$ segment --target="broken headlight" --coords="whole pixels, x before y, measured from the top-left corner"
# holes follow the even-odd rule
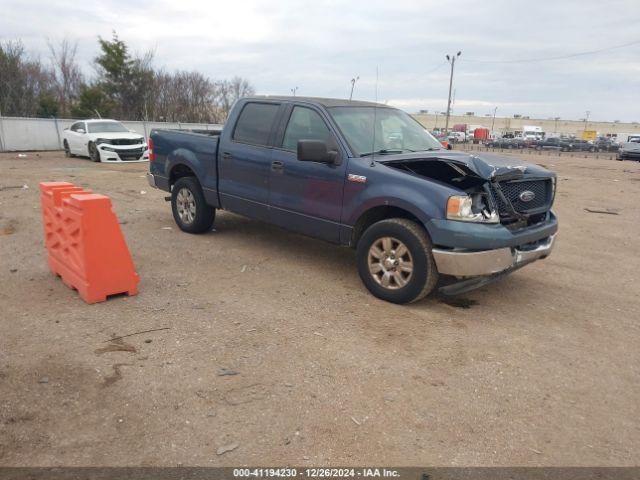
[[[452,220],[483,223],[499,223],[499,214],[491,208],[485,193],[473,193],[469,195],[457,195],[449,197],[447,202],[446,211],[447,219]]]

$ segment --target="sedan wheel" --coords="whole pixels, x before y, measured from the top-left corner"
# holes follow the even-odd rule
[[[63,148],[64,146],[65,157],[69,158],[73,156],[70,150],[70,148],[67,141],[65,140],[64,139]]]
[[[90,159],[94,162],[100,162],[101,160],[99,151],[94,143],[89,143],[88,148]]]

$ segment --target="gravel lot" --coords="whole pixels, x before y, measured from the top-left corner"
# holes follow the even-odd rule
[[[640,240],[640,164],[603,159],[516,154],[557,171],[559,180],[556,208],[561,224],[556,250],[549,258],[518,271],[503,281],[451,300],[433,297],[409,306],[389,305],[369,295],[358,279],[353,252],[227,213],[219,214],[214,232],[196,237],[181,233],[174,225],[165,193],[149,188],[144,178],[147,164],[97,164],[52,153],[0,154],[0,301],[0,466],[186,465],[518,465],[638,465],[640,461]],[[38,181],[71,181],[111,197],[141,279],[139,295],[89,306],[48,271],[42,237]],[[163,327],[168,329],[109,342],[110,337]],[[609,210],[616,214],[589,213],[584,209]]]

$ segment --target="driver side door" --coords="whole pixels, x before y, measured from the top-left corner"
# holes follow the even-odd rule
[[[280,130],[273,153],[270,171],[269,210],[271,222],[287,229],[333,242],[339,243],[340,224],[347,158],[340,150],[335,135],[321,111],[309,106],[296,105],[291,108],[284,129]],[[329,150],[338,150],[337,163],[331,164],[297,160],[297,144],[298,140],[321,140],[327,142]]]

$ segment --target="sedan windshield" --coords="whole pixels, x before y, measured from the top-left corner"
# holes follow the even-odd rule
[[[129,130],[124,127],[121,123],[117,122],[88,122],[87,125],[88,129],[88,133],[117,133],[128,132]]]
[[[403,111],[395,109],[382,107],[332,107],[328,109],[356,156],[362,156],[374,154],[386,154],[434,150],[442,148],[441,144],[415,120]]]

